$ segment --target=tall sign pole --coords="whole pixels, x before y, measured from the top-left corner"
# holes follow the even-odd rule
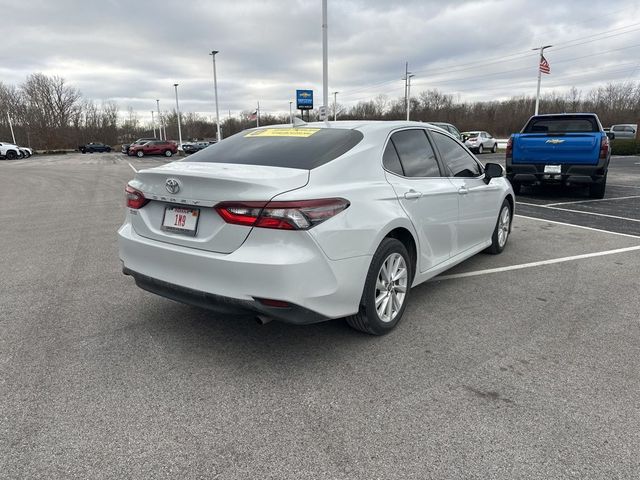
[[[328,44],[328,37],[327,32],[328,28],[327,11],[327,0],[322,0],[322,27],[323,49],[323,97],[324,117],[319,120],[326,120],[328,115]]]
[[[156,138],[156,130],[155,125],[154,112],[155,111],[151,110],[152,119],[153,137]]]
[[[180,116],[181,118],[178,100],[178,90],[177,92],[178,83],[174,84],[175,92],[176,103],[177,117],[178,130],[179,140],[179,149],[182,150],[182,145],[181,126],[181,121]]]
[[[338,93],[341,93],[339,92],[333,92],[333,120],[334,122],[338,121]]]
[[[537,89],[536,94],[535,111],[534,115],[538,115],[539,109],[539,102],[541,82],[542,70],[540,69],[543,59],[543,53],[545,49],[552,47],[552,45],[547,45],[542,47],[531,49],[535,51],[539,50],[540,52],[538,66]]]
[[[217,139],[218,143],[222,138],[221,136],[220,123],[219,110],[218,101],[217,80],[215,55],[220,52],[216,51],[213,51],[209,54],[212,55],[213,61],[214,88],[215,101],[216,107],[216,113],[217,135]]]

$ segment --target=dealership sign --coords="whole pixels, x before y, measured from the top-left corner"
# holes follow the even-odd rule
[[[313,110],[313,90],[296,90],[296,97],[297,109],[302,110]]]

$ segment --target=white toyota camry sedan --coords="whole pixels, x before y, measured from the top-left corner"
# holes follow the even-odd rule
[[[168,298],[220,312],[251,312],[263,322],[273,319],[300,325],[343,317],[354,328],[375,335],[385,334],[399,323],[410,299],[410,289],[481,251],[500,253],[507,243],[514,211],[514,193],[499,164],[481,165],[463,144],[438,127],[416,122],[368,122],[362,121],[270,126],[243,131],[182,160],[138,172],[126,187],[126,219],[119,231],[119,249],[124,273],[133,277],[140,288]]]

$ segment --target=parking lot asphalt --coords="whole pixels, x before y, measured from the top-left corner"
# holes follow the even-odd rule
[[[302,327],[273,322],[261,327],[251,319],[220,316],[146,293],[121,273],[115,234],[124,216],[123,187],[137,169],[164,163],[164,158],[130,158],[114,153],[30,158],[0,164],[0,365],[0,478],[428,479],[461,478],[486,479],[628,479],[640,477],[640,297],[640,157],[613,158],[605,200],[591,202],[581,190],[525,189],[519,197],[513,232],[503,255],[480,254],[411,291],[411,301],[400,326],[386,337],[372,337],[350,330],[342,320]],[[502,155],[481,155],[483,161],[501,161]]]

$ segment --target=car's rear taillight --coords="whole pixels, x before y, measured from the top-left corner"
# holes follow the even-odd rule
[[[137,209],[141,208],[148,203],[149,200],[144,197],[143,193],[137,190],[129,185],[125,186],[125,191],[126,203],[128,208]]]
[[[609,151],[610,146],[610,142],[608,136],[603,136],[601,139],[600,149],[600,153],[599,158],[602,159],[606,159],[607,156]]]
[[[227,223],[241,225],[265,228],[291,230],[306,230],[332,217],[347,208],[350,204],[347,200],[339,198],[312,200],[261,202],[223,202],[215,206],[218,213]]]
[[[506,159],[512,159],[513,155],[513,137],[509,137],[506,148]]]

